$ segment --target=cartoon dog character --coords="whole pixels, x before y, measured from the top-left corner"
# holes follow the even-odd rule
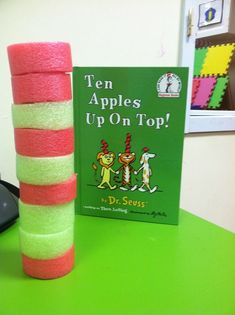
[[[126,144],[125,152],[121,153],[119,153],[119,157],[118,160],[122,165],[118,170],[116,173],[119,174],[120,170],[122,173],[122,182],[120,188],[122,190],[126,190],[131,189],[129,190],[134,191],[137,187],[137,185],[132,186],[131,180],[132,174],[133,173],[135,173],[135,171],[133,167],[131,165],[135,160],[136,158],[135,153],[131,153],[130,148],[131,148],[130,144],[131,140],[131,135],[129,132],[126,137],[125,146]]]
[[[156,186],[151,189],[150,184],[150,177],[152,174],[152,172],[149,163],[149,159],[153,158],[157,155],[153,153],[149,153],[149,148],[146,148],[146,146],[143,150],[144,152],[141,157],[140,162],[141,166],[142,165],[137,172],[138,174],[142,169],[142,182],[143,184],[139,188],[138,190],[145,193],[146,189],[145,190],[144,187],[147,187],[147,189],[151,193],[155,192],[157,190],[158,186]]]
[[[111,177],[111,172],[114,173],[116,172],[110,167],[114,164],[115,156],[115,154],[107,149],[108,147],[108,145],[106,141],[104,140],[101,141],[102,146],[101,149],[102,151],[97,154],[97,159],[102,167],[101,172],[101,178],[102,178],[101,182],[97,187],[101,189],[107,188],[104,186],[106,185],[112,190],[116,188],[116,185],[112,186],[110,183]]]

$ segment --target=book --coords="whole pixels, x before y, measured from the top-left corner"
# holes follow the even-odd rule
[[[187,89],[188,69],[179,67],[74,67],[73,74],[74,119],[75,133],[75,170],[78,175],[78,187],[76,203],[76,210],[77,214],[169,224],[178,224],[182,159]]]

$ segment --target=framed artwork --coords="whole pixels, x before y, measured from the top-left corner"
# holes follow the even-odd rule
[[[223,12],[223,0],[212,0],[214,1],[209,1],[205,3],[199,5],[199,14],[198,27],[200,28],[215,24],[221,23],[222,22]]]

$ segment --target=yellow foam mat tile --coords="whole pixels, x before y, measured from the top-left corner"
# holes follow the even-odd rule
[[[209,47],[207,53],[201,72],[201,75],[223,75],[227,74],[229,66],[230,63],[234,52],[235,46],[234,42],[230,44],[218,45]]]

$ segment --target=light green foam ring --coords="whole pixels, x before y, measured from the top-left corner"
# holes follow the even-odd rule
[[[12,112],[13,126],[16,128],[25,128],[44,129],[57,130],[69,128],[73,126],[73,110],[72,101],[66,101],[64,102],[58,102],[38,103],[19,105],[12,104]]]
[[[25,255],[31,258],[38,259],[50,259],[58,257],[62,255],[72,246],[73,242],[74,227],[70,225],[70,227],[61,232],[57,233],[49,234],[35,234],[24,231],[20,226],[19,230],[20,242],[21,252]]]
[[[65,181],[70,177],[71,177],[74,172],[74,154],[62,156],[56,157],[45,157],[41,158],[24,156],[17,154],[16,157],[16,172],[18,180],[25,183],[37,185],[43,185],[56,184]]]
[[[39,234],[44,234],[57,233],[62,231],[74,224],[74,214],[75,216],[74,207],[74,202],[64,203],[66,204],[47,206],[25,204],[20,199],[19,201],[20,225],[23,230],[30,233]]]

